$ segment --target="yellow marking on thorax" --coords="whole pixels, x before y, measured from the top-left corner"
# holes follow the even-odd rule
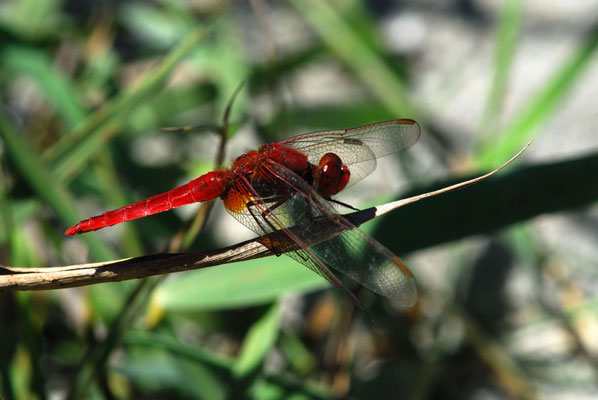
[[[226,196],[223,200],[225,207],[232,211],[232,212],[239,213],[246,209],[248,203],[252,200],[250,197],[237,191],[231,190]]]

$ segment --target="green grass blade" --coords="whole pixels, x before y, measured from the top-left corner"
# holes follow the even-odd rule
[[[66,77],[57,70],[50,58],[45,55],[42,51],[31,48],[10,46],[3,49],[0,58],[0,63],[5,66],[21,75],[29,76],[38,86],[44,94],[46,100],[54,107],[65,123],[67,129],[72,129],[84,119],[86,114],[86,110],[83,106],[76,89],[70,83]]]
[[[279,311],[278,307],[275,303],[250,329],[241,348],[240,354],[233,367],[233,374],[239,378],[241,378],[248,375],[261,365],[264,358],[274,345],[278,336],[279,328]]]
[[[171,7],[161,7],[156,4],[141,2],[124,2],[120,8],[120,19],[122,24],[131,32],[152,47],[166,50],[172,48],[181,37],[192,28],[195,22],[195,18],[188,13],[182,12],[176,7],[176,3],[171,4]]]
[[[80,218],[75,211],[76,207],[74,202],[66,190],[58,181],[40,159],[29,147],[25,140],[15,132],[9,122],[5,119],[4,115],[0,113],[0,134],[4,140],[11,158],[22,174],[36,193],[42,199],[53,209],[67,227],[78,222]],[[113,252],[96,236],[87,235],[82,238],[88,245],[92,254],[98,261],[116,258]]]
[[[32,41],[35,40],[41,42],[45,39],[53,38],[61,34],[67,22],[66,16],[61,13],[63,6],[63,0],[18,0],[20,1],[0,2],[0,24],[3,28],[12,32],[17,35]]]
[[[279,343],[280,349],[285,358],[292,368],[292,370],[297,372],[300,375],[307,375],[317,364],[317,360],[306,345],[301,340],[301,339],[294,334],[285,334],[283,331],[279,339]]]
[[[78,169],[94,154],[101,149],[111,135],[104,128],[107,123],[117,120],[116,124],[119,126],[130,111],[144,99],[162,88],[173,68],[194,49],[207,32],[207,28],[202,26],[191,31],[183,41],[164,58],[162,62],[145,76],[136,87],[119,95],[97,111],[89,116],[78,128],[63,137],[43,154],[45,160],[55,164],[57,170],[65,169],[67,164],[69,169]]]
[[[502,160],[513,154],[532,138],[533,133],[542,123],[548,119],[559,103],[564,99],[567,92],[581,75],[584,67],[588,65],[598,45],[598,27],[589,34],[584,42],[571,56],[547,83],[543,89],[534,97],[534,101],[516,117],[513,123],[505,130],[498,143],[490,145],[483,150],[480,159],[480,166],[487,169],[497,165]]]
[[[598,171],[598,153],[584,157],[553,163],[530,166],[505,172],[469,187],[400,208],[381,219],[376,231],[376,237],[385,238],[381,241],[399,255],[416,250],[478,234],[495,231],[515,223],[519,223],[543,214],[579,208],[598,202],[598,187],[595,183],[595,171]],[[455,183],[455,179],[416,191],[420,193]],[[397,227],[409,227],[408,231],[397,234]],[[401,197],[407,197],[416,193],[410,192]]]
[[[59,181],[68,184],[82,168],[89,158],[97,152],[113,137],[122,129],[123,123],[123,119],[113,119],[85,138],[71,148],[68,154],[55,162],[53,170],[54,174]]]
[[[268,303],[273,301],[285,293],[292,292],[304,292],[324,288],[329,286],[328,282],[318,275],[297,263],[288,257],[270,257],[262,259],[249,261],[187,273],[183,279],[174,279],[163,282],[156,291],[152,300],[152,304],[166,311],[182,312],[202,310],[213,310],[243,307]]]
[[[397,116],[417,119],[419,113],[409,100],[408,92],[404,84],[389,67],[378,53],[367,44],[349,24],[338,15],[333,7],[327,2],[316,0],[292,0],[291,2],[294,6],[320,36],[327,45],[359,78],[363,80],[386,108]]]
[[[219,354],[214,353],[197,346],[192,346],[184,344],[171,337],[166,336],[162,334],[151,333],[147,331],[130,331],[124,336],[123,341],[125,345],[132,346],[145,346],[159,348],[166,350],[172,353],[205,365],[217,370],[227,373],[231,371],[234,364],[234,360]]]
[[[506,90],[510,69],[514,55],[521,24],[522,4],[521,0],[508,0],[504,4],[499,24],[497,35],[494,62],[494,75],[491,88],[488,95],[477,141],[480,147],[484,145],[488,140],[492,139],[493,133],[497,131],[496,125],[503,102]]]

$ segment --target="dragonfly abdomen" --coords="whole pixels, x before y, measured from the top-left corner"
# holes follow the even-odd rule
[[[67,235],[75,235],[100,229],[120,223],[147,216],[166,211],[183,205],[210,200],[219,197],[224,193],[226,186],[227,171],[214,171],[201,176],[194,180],[169,191],[122,207],[82,221],[70,228],[64,233]]]

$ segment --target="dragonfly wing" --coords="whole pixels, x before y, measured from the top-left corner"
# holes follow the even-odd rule
[[[353,228],[330,240],[312,246],[311,250],[331,268],[349,277],[372,291],[381,295],[398,301],[405,306],[410,306],[414,304],[417,298],[417,291],[414,277],[405,265],[389,250],[373,238],[353,225]]]
[[[414,277],[407,267],[389,250],[372,237],[361,230],[345,218],[335,212],[328,202],[312,191],[311,195],[317,196],[308,200],[300,195],[293,196],[284,205],[286,216],[312,214],[311,218],[297,219],[291,229],[304,245],[320,260],[334,271],[338,272],[350,278],[376,293],[395,300],[406,306],[414,305],[417,297],[417,291]],[[301,250],[294,253],[287,253],[293,258],[311,269],[316,270],[313,260],[301,253]],[[322,238],[328,238],[322,242]],[[302,191],[308,189],[304,187]]]
[[[415,279],[411,273],[391,251],[336,212],[329,202],[322,198],[304,181],[291,171],[275,164],[272,168],[275,174],[295,190],[295,194],[279,208],[283,208],[285,217],[299,239],[320,260],[333,270],[342,273],[378,294],[394,299],[407,306],[414,304],[417,297]],[[291,257],[309,267],[312,260],[297,251]],[[322,242],[322,238],[328,238]]]
[[[398,300],[403,305],[413,305],[417,296],[415,281],[411,273],[392,252],[336,212],[330,204],[313,190],[303,179],[284,167],[276,164],[268,164],[266,168],[279,185],[290,188],[282,203],[280,198],[250,198],[251,205],[243,210],[233,211],[225,198],[225,204],[232,215],[245,225],[260,235],[271,233],[276,230],[278,235],[283,235],[296,245],[293,251],[286,254],[338,285],[336,277],[330,274],[330,270],[342,273],[378,294]],[[279,238],[275,243],[284,243]],[[322,265],[328,267],[323,270]]]
[[[329,130],[313,132],[289,138],[280,142],[280,143],[298,150],[307,155],[309,163],[318,164],[322,156],[329,152],[335,153],[340,157],[344,164],[350,166],[351,176],[349,183],[351,185],[362,179],[374,170],[376,166],[376,158],[385,156],[409,147],[416,143],[421,133],[420,127],[415,121],[402,119],[387,121],[344,130]]]

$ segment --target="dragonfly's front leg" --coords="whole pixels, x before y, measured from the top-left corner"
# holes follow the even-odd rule
[[[348,204],[335,199],[329,198],[325,199],[328,201],[339,205],[350,209],[354,211],[360,211],[359,209],[352,206]]]

